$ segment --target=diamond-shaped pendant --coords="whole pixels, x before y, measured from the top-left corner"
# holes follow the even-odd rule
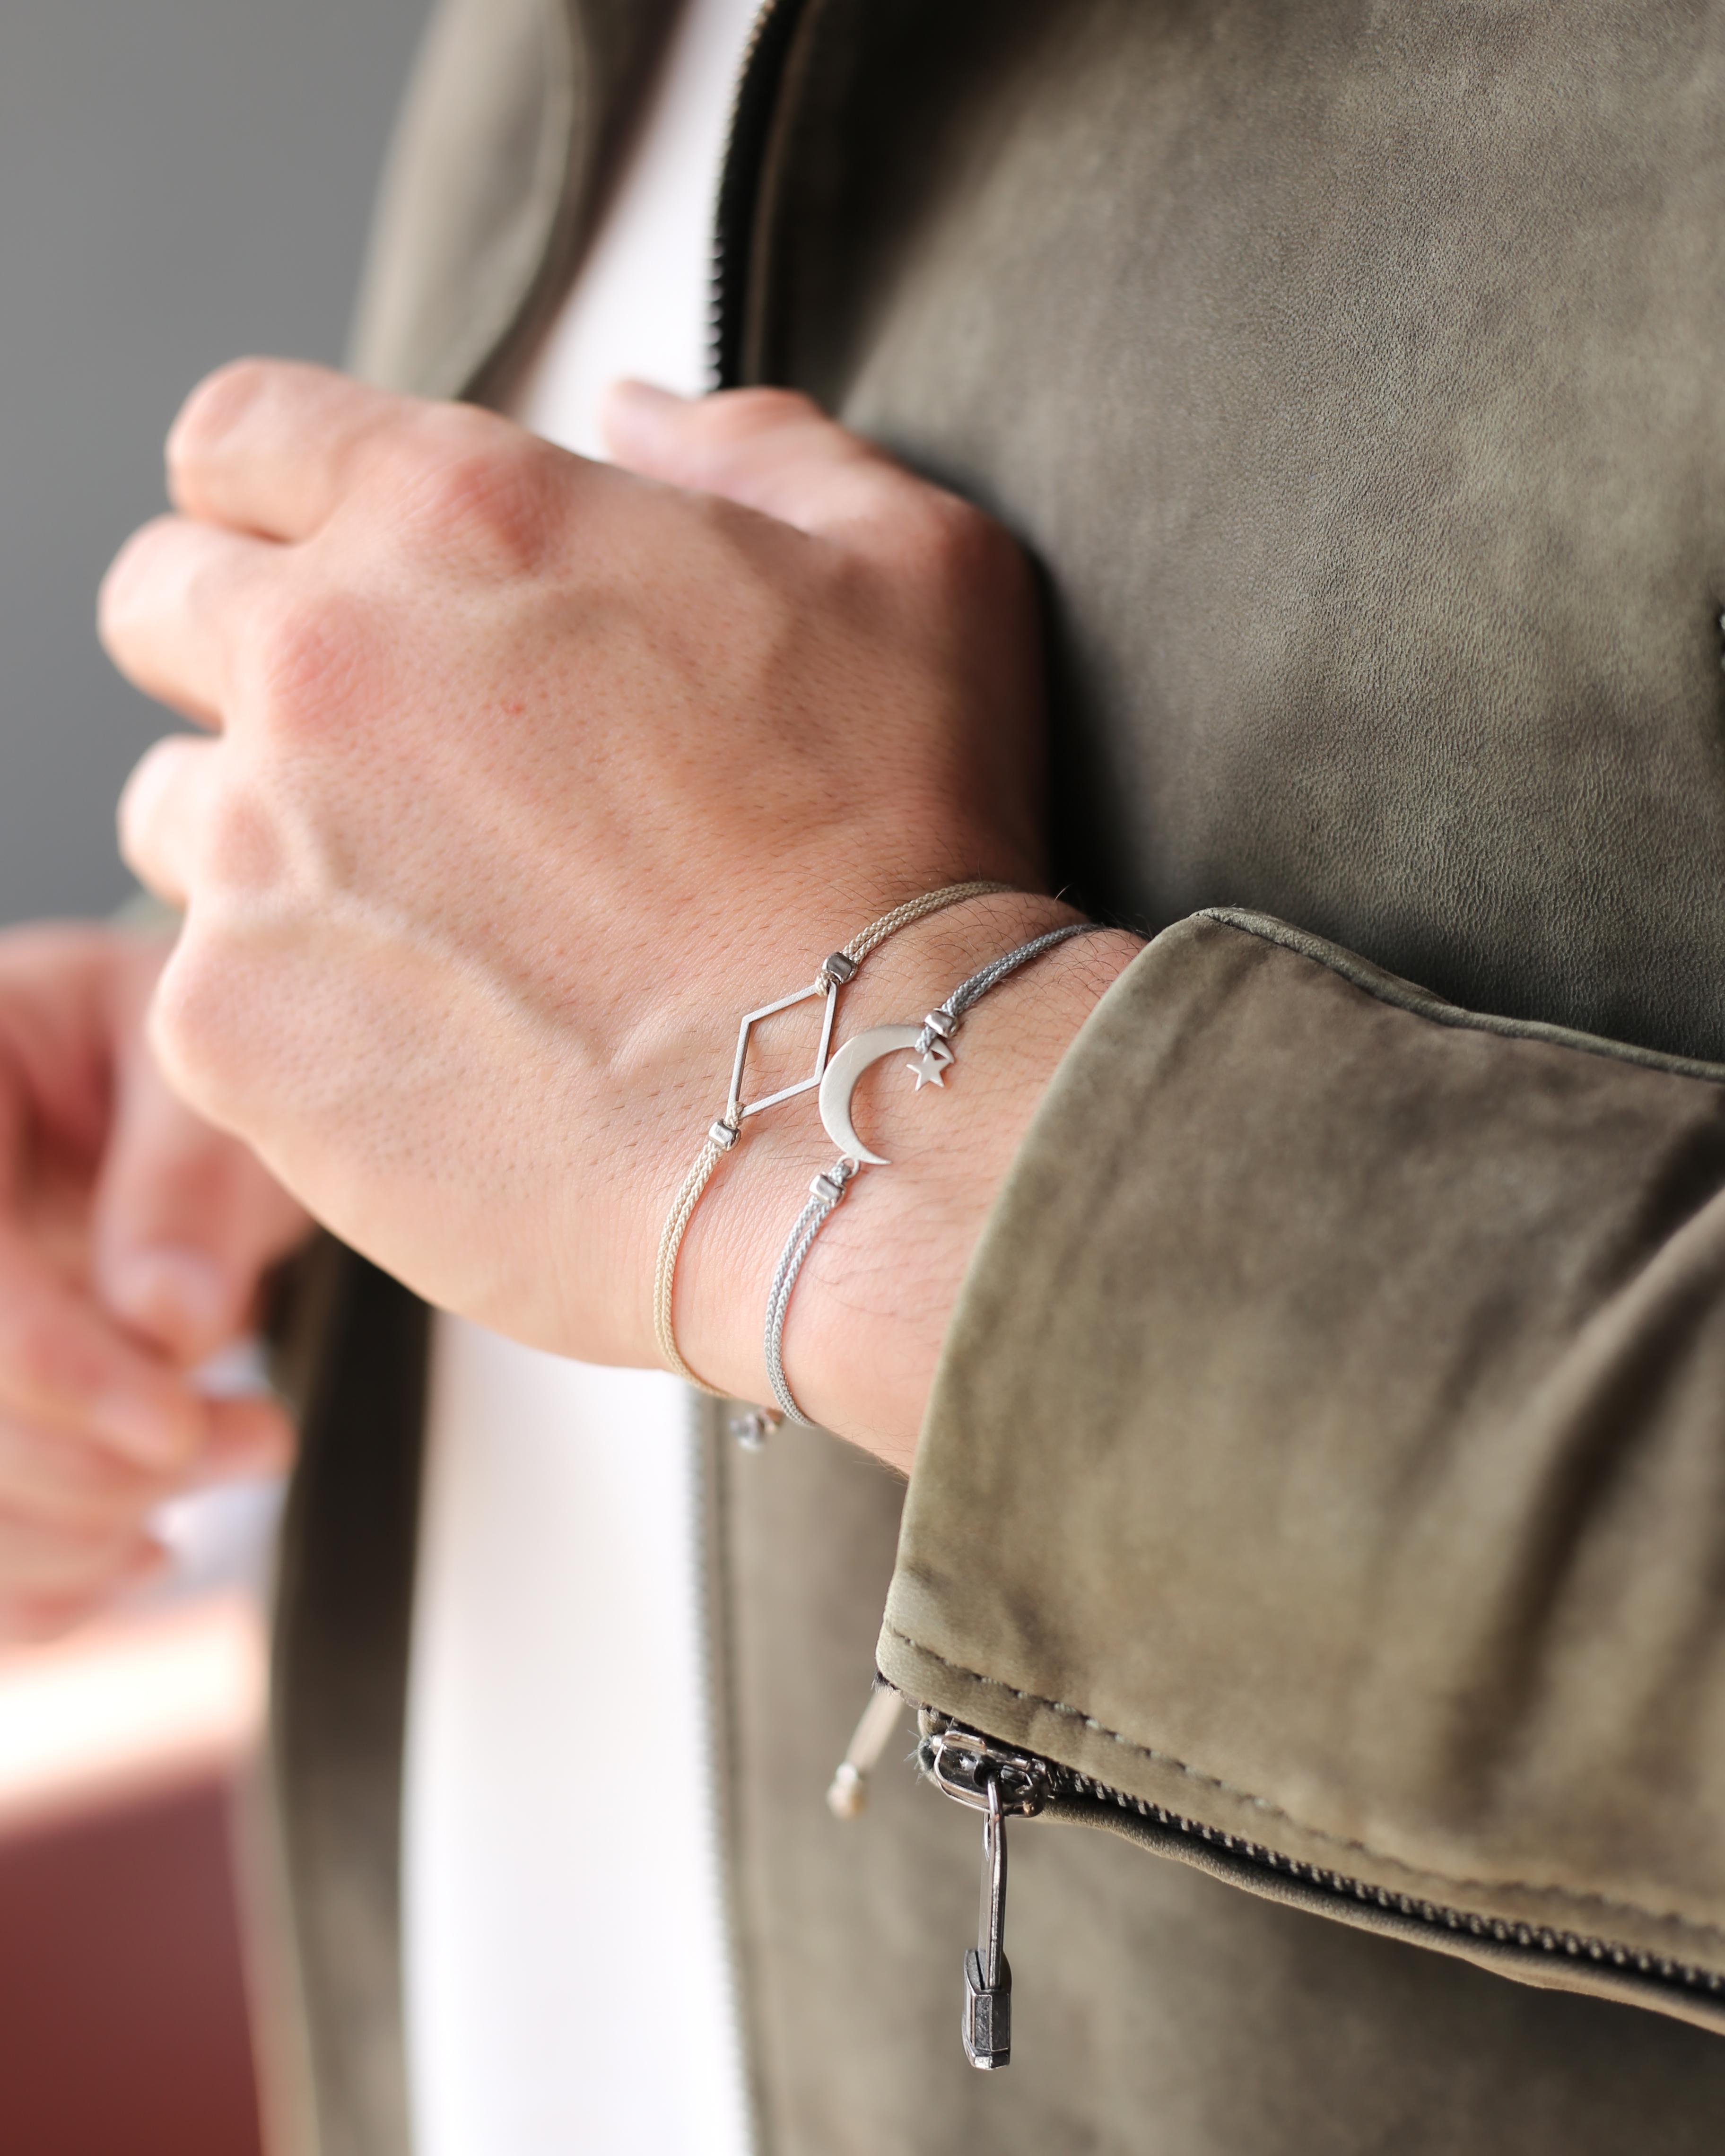
[[[813,985],[746,1014],[741,1020],[730,1090],[727,1118],[739,1122],[781,1102],[818,1087],[826,1069],[837,1006],[837,984],[824,976]],[[751,1031],[757,1023],[817,997],[825,1003],[813,1074],[760,1100],[745,1102],[741,1095]]]

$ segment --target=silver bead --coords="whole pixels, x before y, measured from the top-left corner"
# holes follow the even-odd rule
[[[728,1151],[737,1142],[741,1134],[739,1127],[723,1119],[715,1121],[709,1130],[709,1139],[723,1151]]]
[[[783,1418],[774,1411],[753,1407],[732,1416],[728,1424],[729,1433],[742,1450],[758,1452],[764,1448],[771,1435],[782,1424]]]
[[[944,1041],[949,1041],[956,1029],[957,1020],[942,1008],[927,1014],[922,1021],[924,1029],[936,1038]]]
[[[860,969],[858,964],[840,950],[831,954],[823,963],[819,975],[820,982],[833,989],[843,986],[853,978]]]

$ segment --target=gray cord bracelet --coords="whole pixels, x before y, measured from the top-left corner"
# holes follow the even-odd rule
[[[1031,939],[973,973],[917,1026],[879,1026],[857,1035],[831,1057],[819,1089],[820,1118],[829,1136],[845,1149],[833,1166],[817,1175],[782,1252],[770,1288],[765,1317],[764,1353],[772,1390],[783,1415],[803,1427],[814,1427],[791,1392],[783,1362],[783,1335],[790,1299],[803,1265],[819,1234],[865,1164],[888,1164],[858,1140],[850,1116],[850,1096],[864,1070],[895,1052],[911,1051],[916,1060],[906,1064],[920,1091],[925,1084],[941,1086],[957,1055],[952,1041],[965,1015],[993,986],[1046,952],[1074,937],[1096,932],[1100,923],[1074,923]]]

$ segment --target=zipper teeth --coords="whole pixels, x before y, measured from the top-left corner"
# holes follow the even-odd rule
[[[780,74],[804,0],[763,0],[748,33],[736,81],[716,209],[711,261],[709,361],[713,385],[720,389],[738,387],[741,375],[745,274],[758,197],[762,160],[777,102]]]
[[[1056,1769],[1056,1787],[1138,1814],[1180,1834],[1216,1846],[1262,1867],[1352,1900],[1372,1904],[1437,1928],[1521,1947],[1614,1966],[1715,1994],[1725,1990],[1725,1975],[1585,1933],[1485,1917],[1368,1884],[1352,1876],[1281,1855],[1262,1844],[1215,1829],[1070,1771]]]
[[[1264,1844],[1212,1827],[1145,1799],[1135,1796],[1047,1758],[1002,1748],[1007,1756],[1033,1760],[1045,1773],[1052,1794],[1084,1799],[1137,1815],[1185,1838],[1207,1844],[1264,1870],[1314,1887],[1340,1899],[1370,1905],[1429,1926],[1500,1943],[1620,1969],[1686,1989],[1716,1994],[1725,1993],[1725,1974],[1593,1935],[1490,1917],[1378,1887],[1338,1871],[1282,1855]],[[1000,1741],[952,1722],[947,1726],[997,1746]]]

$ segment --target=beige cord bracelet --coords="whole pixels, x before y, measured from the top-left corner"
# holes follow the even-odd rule
[[[711,1395],[724,1396],[689,1367],[678,1348],[672,1317],[677,1259],[688,1225],[720,1162],[739,1142],[747,1119],[819,1086],[828,1065],[839,994],[868,957],[898,930],[968,900],[1009,892],[1014,886],[979,880],[947,886],[895,906],[824,962],[813,983],[745,1014],[741,1019],[725,1111],[711,1126],[703,1146],[676,1194],[661,1233],[655,1268],[654,1306],[655,1338],[662,1359],[670,1369]],[[758,1101],[745,1102],[742,1093],[750,1031],[757,1022],[815,997],[824,1003],[813,1075]]]

